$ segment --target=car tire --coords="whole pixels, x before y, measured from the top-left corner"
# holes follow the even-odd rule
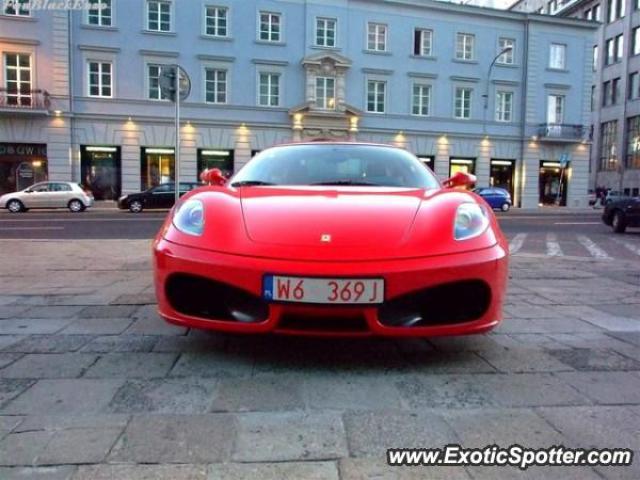
[[[15,199],[11,199],[13,200],[8,201],[6,205],[7,210],[11,213],[18,213],[22,212],[26,210],[23,203],[19,200]]]
[[[137,200],[134,200],[130,202],[128,207],[130,212],[134,213],[138,213],[142,212],[143,208],[143,205],[141,201]]]
[[[510,205],[509,203],[503,203],[500,209],[501,209],[502,212],[507,212],[509,211],[511,206]]]
[[[612,228],[615,233],[624,233],[627,227],[623,212],[619,211],[615,211],[613,215],[611,224]]]
[[[78,199],[74,199],[68,202],[68,209],[73,213],[77,213],[82,212],[85,208],[84,204],[79,200]]]

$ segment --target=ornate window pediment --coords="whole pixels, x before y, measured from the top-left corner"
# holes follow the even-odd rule
[[[331,52],[323,52],[305,57],[302,61],[306,74],[305,102],[311,110],[345,112],[346,106],[345,100],[346,92],[345,72],[351,67],[351,61],[344,56]]]

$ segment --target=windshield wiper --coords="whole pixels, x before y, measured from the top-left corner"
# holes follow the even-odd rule
[[[344,185],[351,186],[381,186],[378,184],[369,182],[352,180],[333,180],[329,181],[314,183],[310,184],[313,186],[340,186]]]
[[[244,180],[246,181],[241,181],[235,182],[230,185],[233,187],[254,186],[267,186],[274,185],[273,183],[257,180]]]

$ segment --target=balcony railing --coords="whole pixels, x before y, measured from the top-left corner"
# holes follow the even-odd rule
[[[38,89],[26,91],[18,92],[4,88],[0,88],[0,109],[5,110],[28,111],[48,111],[51,104],[50,95],[47,91]]]
[[[545,123],[539,125],[538,136],[542,139],[556,140],[575,141],[586,139],[586,136],[588,132],[586,127],[582,125],[554,124]]]

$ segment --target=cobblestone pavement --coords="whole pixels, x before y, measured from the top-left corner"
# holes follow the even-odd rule
[[[491,335],[429,340],[352,340],[224,336],[165,325],[155,314],[147,241],[81,241],[51,242],[0,241],[0,479],[264,479],[570,478],[640,478],[640,461],[628,468],[584,468],[534,467],[523,473],[511,468],[466,468],[385,467],[385,450],[389,447],[441,447],[450,442],[471,446],[523,444],[527,446],[628,447],[638,451],[640,436],[640,261],[514,256],[505,321]]]

